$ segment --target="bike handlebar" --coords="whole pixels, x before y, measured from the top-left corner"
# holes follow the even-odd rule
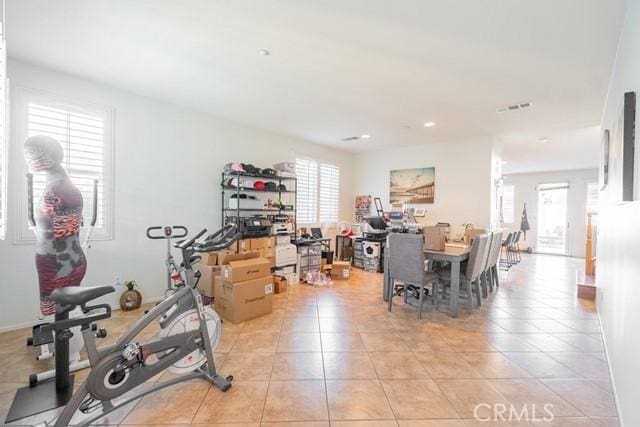
[[[194,245],[194,249],[199,252],[208,252],[226,249],[241,238],[241,233],[237,232],[237,224],[227,224],[227,225],[213,234],[207,237],[203,243],[198,243]]]
[[[191,239],[186,241],[182,241],[176,242],[175,247],[181,249],[185,249],[193,245],[196,241],[198,239],[207,232],[207,228],[203,229]]]
[[[183,238],[188,235],[188,230],[185,226],[177,225],[172,226],[155,226],[147,228],[146,234],[149,239],[166,239]],[[162,234],[154,232],[162,229]],[[176,230],[180,232],[179,234],[176,234]]]
[[[238,228],[236,224],[228,224],[209,236],[202,243],[197,243],[195,242],[208,231],[204,229],[191,239],[186,241],[185,240],[176,242],[173,246],[182,250],[192,247],[195,252],[208,252],[220,250],[228,248],[234,243],[241,238],[241,233],[236,232]]]

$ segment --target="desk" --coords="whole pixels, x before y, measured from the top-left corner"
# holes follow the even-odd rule
[[[468,259],[471,248],[468,246],[463,246],[459,244],[447,244],[444,251],[428,250],[424,250],[425,259],[429,260],[451,262],[451,289],[450,312],[453,317],[458,317],[458,307],[460,276],[460,268],[461,262]],[[389,269],[385,266],[383,293],[383,297],[387,302],[390,283],[390,278],[388,275]],[[388,248],[385,248],[385,264],[387,264],[389,259]]]
[[[445,261],[451,263],[451,289],[450,310],[453,317],[458,317],[458,306],[460,277],[460,268],[461,262],[468,259],[471,248],[467,246],[463,247],[457,245],[445,245],[445,251],[426,250],[424,251],[425,259],[437,261]]]

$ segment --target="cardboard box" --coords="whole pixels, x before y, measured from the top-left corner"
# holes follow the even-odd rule
[[[230,251],[218,252],[218,265],[226,265],[230,262],[233,261],[251,259],[257,258],[261,255],[256,251],[248,251],[240,253],[236,253]]]
[[[217,266],[200,265],[198,269],[201,275],[201,276],[198,282],[198,289],[206,296],[211,298],[215,298],[215,283],[216,279],[220,280],[220,276],[221,266]]]
[[[269,261],[270,267],[271,269],[275,268],[275,257],[271,256],[272,257],[264,257]]]
[[[221,280],[216,283],[214,308],[221,317],[235,324],[240,322],[271,313],[273,304],[273,277],[269,275],[251,280],[234,283],[228,283]]]
[[[268,239],[267,237],[262,237],[264,238],[254,238],[248,239],[250,242],[250,248],[253,250],[258,249],[262,249],[266,247],[267,247],[267,243]]]
[[[425,239],[424,248],[430,250],[442,251],[445,249],[446,239],[445,231],[446,231],[444,227],[425,227],[423,232]]]
[[[486,229],[478,229],[474,228],[472,229],[466,229],[465,232],[465,241],[468,245],[472,244],[473,240],[480,235],[488,233]]]
[[[243,240],[239,240],[232,245],[229,249],[234,252],[236,253],[240,253],[248,251],[251,249],[250,242],[251,239],[245,239]]]
[[[275,257],[275,247],[268,247],[263,249],[263,256],[267,258],[274,257]]]
[[[201,257],[200,265],[207,266],[212,266],[217,265],[217,260],[218,254],[217,250],[212,252],[208,252],[198,253]]]
[[[264,258],[259,257],[248,259],[231,261],[226,265],[222,266],[222,276],[224,281],[228,283],[235,283],[254,279],[266,276],[270,276],[271,272],[269,261]]]
[[[274,275],[273,277],[274,291],[277,294],[285,292],[287,290],[288,282],[286,277]]]
[[[334,261],[331,267],[331,278],[334,280],[344,280],[349,279],[350,275],[350,263],[347,261]]]

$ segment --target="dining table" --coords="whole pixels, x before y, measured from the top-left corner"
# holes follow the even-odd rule
[[[461,268],[462,262],[468,259],[471,250],[470,246],[463,243],[446,243],[444,250],[424,249],[425,260],[430,260],[443,262],[447,262],[451,264],[451,277],[450,306],[449,308],[451,316],[457,317],[459,312],[459,295]],[[383,297],[387,302],[388,298],[389,286],[392,286],[387,263],[389,258],[388,248],[385,248],[385,260],[383,293]]]

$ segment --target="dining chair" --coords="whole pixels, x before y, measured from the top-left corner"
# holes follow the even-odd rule
[[[479,278],[479,284],[481,288],[482,292],[482,297],[487,299],[488,293],[488,279],[487,272],[489,264],[489,260],[491,251],[493,244],[493,237],[495,233],[491,232],[487,232],[486,234],[488,238],[487,243],[481,256],[482,260],[481,272]]]
[[[436,293],[439,276],[438,273],[426,271],[426,266],[424,254],[424,240],[423,235],[399,233],[390,233],[388,238],[389,242],[389,274],[390,280],[388,306],[389,311],[392,311],[393,297],[404,293],[404,299],[406,304],[410,287],[416,287],[419,295],[418,319],[422,318],[422,311],[425,289],[431,284],[431,293],[433,297],[433,303],[437,310],[437,297]],[[395,285],[396,280],[404,284],[397,291]]]
[[[515,263],[519,263],[521,260],[521,258],[519,246],[519,242],[522,236],[523,232],[519,229],[516,233],[515,237],[513,243],[512,241],[511,249]]]
[[[466,268],[460,275],[460,285],[464,285],[467,290],[467,296],[471,309],[473,306],[473,294],[475,290],[477,306],[481,305],[480,277],[485,263],[486,251],[488,244],[489,236],[485,234],[476,237],[472,244]],[[449,268],[438,271],[440,279],[446,286],[450,286],[451,278],[451,269]]]
[[[515,232],[509,232],[506,237],[501,246],[500,257],[499,262],[500,266],[505,270],[509,270],[511,268],[512,264],[510,249],[509,249],[513,242],[515,234]]]
[[[487,267],[485,271],[485,275],[488,280],[488,286],[490,291],[493,292],[493,290],[499,286],[498,269],[498,263],[502,246],[502,241],[503,231],[498,231],[493,233],[492,241],[488,259]]]

